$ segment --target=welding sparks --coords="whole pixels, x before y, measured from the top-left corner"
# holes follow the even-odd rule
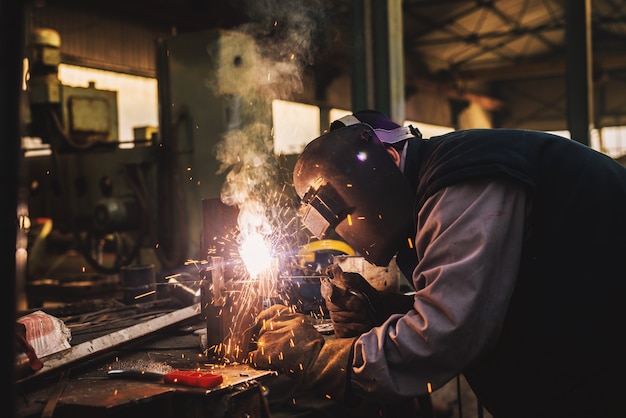
[[[156,291],[154,290],[148,292],[134,296],[134,298],[135,300],[140,299],[144,297],[149,296],[156,293]]]
[[[272,259],[271,253],[268,245],[264,239],[260,234],[256,233],[244,238],[239,250],[241,258],[248,272],[252,278],[256,278],[260,274],[270,268]]]
[[[215,348],[216,358],[228,360],[232,348],[246,352],[252,323],[259,310],[276,300],[290,301],[289,295],[282,294],[278,274],[296,263],[289,256],[311,237],[298,221],[297,210],[292,199],[290,185],[282,184],[281,166],[274,152],[274,135],[271,120],[274,99],[290,96],[293,92],[302,90],[301,64],[308,61],[308,36],[316,33],[317,16],[325,11],[315,0],[299,1],[303,6],[285,8],[277,2],[259,2],[261,15],[280,17],[246,27],[246,35],[253,36],[257,34],[267,41],[266,31],[269,24],[281,28],[278,36],[271,37],[274,42],[261,42],[262,53],[244,57],[246,63],[255,66],[250,72],[254,77],[240,77],[236,74],[233,80],[218,79],[233,88],[233,109],[237,108],[229,123],[231,127],[215,147],[215,157],[220,164],[217,174],[226,174],[220,197],[222,203],[239,208],[236,229],[231,237],[220,237],[228,249],[228,280],[223,280],[225,297],[229,300],[229,309],[224,311],[222,320],[226,335],[222,335],[224,345]],[[216,95],[221,95],[224,87],[216,84]],[[278,60],[269,59],[278,51]],[[239,351],[233,360],[240,360]],[[225,65],[232,64],[225,59]],[[278,361],[276,357],[268,361]]]

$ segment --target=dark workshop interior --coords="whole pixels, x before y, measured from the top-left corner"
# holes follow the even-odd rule
[[[467,128],[519,128],[553,132],[594,148],[626,165],[626,0],[501,0],[181,0],[124,1],[14,0],[2,1],[2,99],[4,232],[11,334],[17,319],[32,316],[62,337],[57,350],[43,357],[43,369],[31,370],[33,358],[14,351],[8,358],[13,417],[135,416],[265,416],[290,416],[267,404],[265,381],[276,376],[244,364],[253,314],[276,299],[318,317],[321,333],[325,324],[323,300],[318,296],[320,272],[337,256],[356,254],[341,240],[315,241],[297,219],[297,197],[290,183],[294,162],[306,143],[324,132],[333,119],[363,108],[378,108],[400,123],[416,125],[426,136]],[[106,376],[110,369],[149,369],[159,380],[175,369],[207,369],[208,363],[221,372],[227,390],[207,389],[199,378],[177,388]],[[466,417],[480,416],[470,389],[451,387],[434,394],[438,402],[450,405],[451,417]],[[258,244],[272,247],[263,255]]]

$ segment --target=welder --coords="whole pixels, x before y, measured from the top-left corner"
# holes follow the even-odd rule
[[[623,307],[626,287],[626,168],[610,157],[572,140],[544,132],[513,129],[470,129],[424,139],[415,127],[398,125],[380,112],[365,109],[333,122],[329,131],[307,145],[294,167],[294,185],[302,203],[302,222],[319,238],[333,230],[370,262],[384,266],[393,256],[416,288],[406,303],[387,304],[384,296],[369,289],[363,278],[332,266],[323,292],[335,327],[335,338],[322,338],[304,316],[283,306],[272,306],[258,316],[258,348],[250,356],[256,367],[280,370],[296,379],[301,386],[349,404],[365,399],[392,405],[436,390],[457,376],[464,375],[482,406],[495,417],[626,417],[626,402],[620,399],[626,388],[626,340],[622,334],[626,313]],[[372,321],[372,310],[384,316],[382,322]]]

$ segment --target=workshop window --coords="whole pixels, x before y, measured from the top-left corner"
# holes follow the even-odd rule
[[[597,137],[597,146],[593,147],[599,150],[614,158],[626,155],[626,126],[612,126],[601,128]]]
[[[451,127],[442,126],[407,120],[404,123],[405,126],[411,125],[419,130],[422,134],[423,138],[430,138],[436,136],[445,134],[453,131],[454,129]]]
[[[119,142],[131,142],[134,138],[134,129],[141,127],[158,127],[158,94],[156,78],[143,77],[64,64],[60,64],[58,74],[61,84],[78,87],[87,87],[90,82],[94,82],[97,89],[117,91],[118,104]]]
[[[289,155],[301,153],[306,144],[320,135],[320,109],[316,106],[280,100],[274,100],[272,104],[272,111],[274,131],[274,152],[278,155]]]

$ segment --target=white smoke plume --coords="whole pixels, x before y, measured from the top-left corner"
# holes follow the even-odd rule
[[[295,93],[302,93],[303,86],[302,82],[303,68],[307,65],[314,64],[314,58],[319,46],[318,40],[326,36],[326,29],[327,15],[330,9],[331,0],[248,0],[245,5],[251,22],[238,28],[241,32],[249,35],[256,39],[260,60],[258,66],[260,78],[258,87],[265,97],[287,99]]]
[[[227,132],[216,148],[216,157],[221,164],[220,173],[226,172],[226,179],[222,189],[221,198],[224,204],[239,207],[238,225],[241,243],[252,237],[257,241],[260,234],[267,244],[275,247],[280,239],[294,236],[293,231],[286,231],[289,218],[295,216],[286,205],[290,202],[284,196],[273,148],[271,120],[271,102],[275,99],[288,99],[303,90],[303,73],[305,66],[313,63],[316,40],[324,30],[325,14],[329,7],[329,2],[324,0],[249,0],[246,4],[246,12],[250,18],[250,23],[238,27],[236,31],[254,39],[255,49],[253,67],[249,73],[254,74],[242,90],[249,97],[242,97],[238,108],[246,122]],[[298,223],[290,223],[294,228]]]
[[[227,86],[214,85],[228,102],[232,113],[238,115],[216,147],[216,157],[220,164],[219,173],[227,173],[221,192],[222,203],[239,208],[237,242],[239,249],[239,258],[247,268],[238,270],[250,279],[241,281],[253,283],[239,288],[231,304],[235,308],[228,311],[232,318],[228,326],[229,334],[221,345],[213,349],[239,361],[247,352],[250,324],[259,309],[259,299],[273,294],[277,279],[277,260],[283,254],[297,250],[298,237],[303,232],[297,219],[293,202],[289,195],[291,184],[284,184],[273,145],[271,104],[274,99],[287,100],[303,90],[303,69],[312,63],[316,38],[324,29],[322,25],[329,2],[320,0],[247,0],[246,12],[250,17],[250,22],[236,30],[242,37],[235,49],[249,53],[237,69],[244,76],[228,71],[221,71],[217,78]],[[249,39],[254,41],[254,52],[250,53]],[[232,63],[232,55],[223,62]]]

